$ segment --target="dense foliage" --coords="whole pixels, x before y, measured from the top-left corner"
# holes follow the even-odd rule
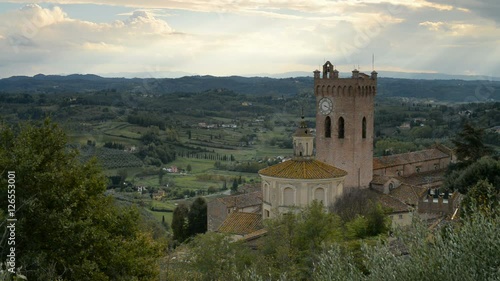
[[[267,235],[261,239],[256,251],[250,251],[247,245],[233,242],[231,238],[218,233],[209,233],[196,236],[181,248],[182,258],[169,261],[171,270],[167,274],[174,280],[181,277],[190,280],[262,280],[253,278],[267,278],[264,280],[276,280],[285,278],[281,280],[307,280],[312,274],[319,255],[325,247],[332,245],[340,245],[344,250],[360,254],[360,240],[372,244],[377,240],[378,235],[384,236],[388,229],[388,223],[387,218],[379,207],[374,208],[373,212],[379,212],[382,218],[377,228],[378,232],[365,232],[369,224],[361,215],[354,220],[349,222],[342,221],[339,216],[325,211],[324,207],[316,201],[311,206],[293,213],[287,214],[266,222]],[[362,267],[361,260],[357,260],[356,265]]]
[[[179,242],[183,242],[190,237],[203,233],[207,232],[207,204],[204,198],[198,196],[193,202],[190,207],[183,203],[179,205],[174,209],[172,225],[173,235],[174,233],[174,239]]]
[[[500,237],[498,231],[500,217],[497,208],[495,216],[487,216],[483,213],[477,212],[458,223],[454,223],[431,229],[423,222],[415,220],[410,227],[397,229],[394,234],[394,238],[381,237],[377,239],[349,240],[343,236],[342,224],[337,216],[319,212],[313,209],[294,215],[287,215],[268,225],[269,232],[258,249],[253,251],[243,244],[232,242],[230,237],[215,233],[200,235],[181,249],[182,260],[170,258],[167,275],[167,280],[187,279],[192,280],[315,280],[319,281],[330,280],[348,281],[371,280],[464,280],[468,281],[481,280],[499,280],[500,256]]]
[[[463,280],[467,281],[482,280],[500,280],[500,235],[498,231],[500,224],[500,217],[497,210],[497,216],[486,216],[478,211],[471,217],[463,220],[461,224],[445,226],[442,230],[429,230],[426,224],[415,221],[411,228],[401,229],[394,235],[398,238],[390,243],[380,243],[375,247],[363,247],[363,258],[368,274],[364,274],[358,267],[354,266],[354,257],[349,253],[345,253],[340,247],[335,245],[321,254],[315,266],[313,280],[337,280],[341,281],[358,280],[399,280]]]
[[[22,267],[22,272],[31,280],[55,280],[59,278],[65,280],[157,280],[158,268],[156,260],[162,253],[163,245],[153,239],[150,232],[142,228],[138,211],[134,208],[116,207],[112,198],[104,195],[107,180],[102,174],[94,159],[81,165],[76,152],[67,148],[66,136],[58,126],[47,120],[37,125],[23,124],[14,129],[1,124],[0,151],[0,209],[7,215],[7,171],[15,171],[16,179],[15,187],[16,211],[16,246],[17,267]],[[5,233],[1,240],[1,256],[5,257],[8,248]],[[7,217],[2,216],[2,225]]]

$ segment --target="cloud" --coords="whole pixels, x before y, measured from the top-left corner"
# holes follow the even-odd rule
[[[132,29],[155,34],[167,34],[173,32],[173,29],[164,21],[156,18],[147,11],[134,11],[132,15],[126,20],[124,22],[125,25]]]
[[[0,16],[0,49],[0,61],[7,62],[0,70],[0,76],[11,74],[33,74],[30,71],[64,73],[112,72],[174,71],[218,75],[242,75],[252,73],[275,73],[299,70],[311,71],[327,59],[338,65],[350,66],[359,64],[365,69],[371,69],[371,57],[374,52],[379,66],[389,69],[421,70],[456,73],[464,70],[478,73],[500,69],[490,57],[499,57],[498,45],[499,31],[489,18],[485,18],[471,5],[462,5],[463,0],[448,1],[442,0],[276,0],[272,1],[254,0],[175,1],[87,0],[62,0],[59,7],[43,8],[35,4]],[[74,18],[65,13],[65,3],[90,3],[120,6],[107,22],[96,22]],[[472,65],[472,61],[482,61],[480,66]],[[102,7],[89,5],[90,10]]]
[[[475,24],[458,21],[444,22],[439,21],[437,22],[428,21],[420,23],[418,25],[425,27],[429,30],[434,32],[439,33],[440,36],[445,35],[452,36],[456,36],[460,37],[462,41],[467,40],[467,38],[472,38],[476,39],[480,37],[484,38],[480,41],[487,41],[484,39],[491,38],[495,39],[500,37],[500,30],[493,26]]]
[[[100,42],[96,43],[92,42],[85,42],[81,47],[83,50],[88,51],[108,52],[122,52],[126,49],[122,46],[120,46],[104,43],[106,42]]]
[[[101,5],[122,6],[140,9],[156,8],[161,9],[170,9],[185,10],[199,12],[217,12],[221,13],[234,12],[252,11],[287,10],[305,12],[323,13],[324,14],[341,12],[345,7],[360,6],[368,4],[390,4],[418,8],[428,7],[440,10],[448,10],[453,8],[445,0],[441,1],[431,0],[276,0],[272,1],[252,0],[213,0],[209,1],[203,0],[189,0],[185,1],[177,0],[144,0],[140,1],[130,0],[59,0],[55,2],[60,5],[67,4],[92,4]],[[18,3],[25,3],[25,0],[8,0],[5,2]],[[47,0],[31,0],[35,3],[45,3]]]
[[[128,50],[132,53],[148,52],[149,47],[145,46],[145,42],[154,45],[162,41],[177,38],[182,35],[175,32],[166,21],[157,18],[146,11],[134,11],[127,19],[111,21],[107,23],[98,23],[71,18],[60,7],[44,8],[35,4],[25,5],[20,9],[3,14],[0,18],[0,33],[2,37],[0,41],[0,60],[8,60],[16,63],[9,67],[9,71],[27,72],[26,65],[36,66],[37,71],[44,69],[51,69],[51,66],[63,66],[68,73],[79,72],[78,67],[83,67],[86,63],[90,68],[92,64],[101,65],[109,63],[111,59],[122,60],[124,55]],[[104,57],[98,54],[106,54]]]
[[[500,1],[496,0],[455,0],[452,1],[454,8],[460,11],[467,12],[471,12],[481,16],[481,17],[489,19],[495,21],[497,24],[500,23]],[[440,4],[444,4],[451,2],[448,0],[427,0],[433,3]]]
[[[0,32],[8,34],[11,44],[19,47],[26,46],[49,47],[60,46],[69,47],[77,45],[81,45],[87,42],[102,42],[110,44],[129,42],[131,38],[136,38],[137,42],[146,37],[156,36],[161,37],[171,35],[174,31],[165,21],[156,18],[145,11],[135,11],[126,20],[119,20],[109,23],[96,23],[69,18],[66,13],[63,12],[61,8],[56,6],[51,9],[41,7],[35,4],[30,4],[16,11],[8,13],[0,22]]]

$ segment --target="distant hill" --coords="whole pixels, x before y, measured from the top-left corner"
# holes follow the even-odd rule
[[[162,78],[158,79],[150,78],[106,78],[91,74],[83,75],[77,74],[65,76],[39,74],[33,77],[21,76],[0,79],[0,93],[81,93],[107,90],[148,94],[165,94],[177,92],[201,92],[211,89],[227,89],[241,94],[260,95],[288,96],[306,92],[311,92],[313,87],[313,77],[280,78],[231,76],[227,77],[201,76],[187,76],[179,78]],[[482,80],[467,81],[463,80],[437,80],[415,79],[387,78],[379,76],[378,95],[388,97],[399,97],[432,99],[440,101],[469,102],[500,100],[500,81]]]
[[[123,78],[106,78],[95,75],[67,75],[69,76],[45,75],[40,74],[33,77],[21,76],[16,76],[4,79],[0,79],[0,92],[15,93],[78,93],[113,89],[119,91],[135,92],[147,94],[166,94],[176,92],[201,92],[211,89],[228,89],[239,93],[246,94],[269,95],[269,94],[282,95],[292,95],[312,88],[312,79],[307,77],[277,79],[264,77],[254,77],[250,78],[237,76],[224,77],[204,76],[189,76],[178,78],[135,78],[131,79]]]

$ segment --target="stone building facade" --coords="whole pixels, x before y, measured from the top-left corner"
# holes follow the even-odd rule
[[[293,135],[294,155],[292,159],[260,170],[259,173],[262,179],[262,187],[263,203],[262,207],[264,219],[275,217],[280,214],[292,211],[295,209],[308,206],[312,201],[316,200],[320,202],[326,207],[332,204],[342,195],[344,186],[344,180],[347,172],[343,170],[314,159],[313,152],[314,137],[303,119],[300,126]]]
[[[243,194],[225,197],[217,198],[208,202],[207,205],[207,227],[208,231],[217,231],[219,228],[230,214],[236,212],[260,214],[262,211],[262,193],[259,189],[259,191],[252,192]]]
[[[373,173],[373,149],[374,127],[374,101],[377,89],[377,74],[374,70],[369,76],[354,69],[350,78],[339,78],[339,73],[330,62],[325,62],[322,73],[318,69],[314,73],[314,91],[316,98],[317,111],[316,116],[316,159],[344,170],[348,173],[345,180],[346,188],[369,187]]]
[[[446,169],[452,160],[452,152],[440,145],[436,145],[434,148],[418,151],[400,154],[378,157],[373,160],[373,174],[380,176],[398,176],[407,177],[415,174]]]

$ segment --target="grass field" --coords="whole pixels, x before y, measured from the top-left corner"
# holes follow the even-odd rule
[[[191,127],[182,126],[176,128],[180,143],[194,142],[201,145],[188,145],[193,148],[198,146],[207,150],[207,155],[233,156],[236,162],[243,162],[279,156],[288,156],[292,154],[292,150],[268,145],[274,139],[281,139],[289,137],[291,131],[290,124],[298,125],[299,119],[295,116],[283,114],[277,114],[267,118],[272,118],[270,123],[275,124],[273,130],[264,129],[262,123],[254,122],[255,117],[236,121],[229,118],[206,118],[202,120],[193,118],[187,119]],[[149,166],[104,170],[106,176],[126,175],[126,181],[130,182],[135,186],[144,186],[168,190],[172,188],[178,192],[206,190],[210,187],[220,189],[223,185],[223,179],[226,179],[227,187],[231,186],[233,179],[241,177],[246,182],[259,182],[260,178],[257,173],[246,173],[215,169],[215,160],[190,158],[177,156],[175,160],[160,167]],[[122,118],[115,121],[97,122],[90,121],[86,122],[80,121],[67,124],[70,142],[85,145],[88,140],[95,142],[97,147],[101,147],[107,142],[113,142],[123,144],[127,147],[133,146],[142,147],[141,138],[145,133],[156,129],[129,124]],[[159,222],[164,218],[167,223],[171,224],[173,213],[153,211],[151,207],[173,210],[180,201],[189,204],[195,198],[190,198],[179,200],[160,201],[152,200],[146,195],[140,200],[147,205],[143,208]],[[191,169],[187,174],[171,173],[164,173],[161,185],[159,178],[160,169],[175,166],[184,171],[189,165]],[[200,121],[209,124],[238,124],[238,128],[221,128],[206,129],[196,126]],[[250,136],[254,137],[249,146],[242,146],[243,140]],[[158,130],[159,136],[163,139],[167,138],[168,131]],[[213,194],[207,197],[207,201],[212,200],[222,194]],[[202,152],[200,156],[206,153]]]

